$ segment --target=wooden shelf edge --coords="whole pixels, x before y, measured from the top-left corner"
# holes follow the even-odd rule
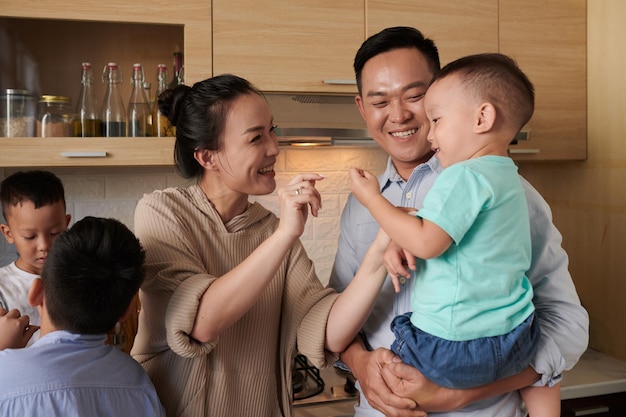
[[[107,166],[174,166],[173,158],[174,138],[134,138],[130,137],[116,138],[98,138],[0,138],[0,168],[35,167],[84,167]]]

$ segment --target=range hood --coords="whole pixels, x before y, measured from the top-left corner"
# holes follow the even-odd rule
[[[356,106],[353,95],[292,94],[280,93],[264,93],[272,112],[275,122],[278,127],[277,132],[280,145],[307,146],[334,145],[352,146],[375,145]]]

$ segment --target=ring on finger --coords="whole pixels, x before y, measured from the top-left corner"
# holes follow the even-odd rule
[[[301,191],[302,187],[300,186],[295,190],[296,194],[296,195],[300,195],[301,193]]]

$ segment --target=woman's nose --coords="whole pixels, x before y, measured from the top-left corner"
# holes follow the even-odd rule
[[[267,146],[266,153],[271,156],[273,156],[278,155],[279,151],[278,140],[276,134],[272,133],[270,136],[269,140],[267,141],[268,145]]]

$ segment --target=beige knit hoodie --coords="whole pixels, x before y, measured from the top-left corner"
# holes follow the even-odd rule
[[[235,324],[210,343],[199,343],[189,337],[201,296],[211,283],[243,261],[251,252],[274,232],[278,224],[276,216],[258,204],[251,204],[245,213],[224,224],[199,187],[193,186],[187,188],[172,188],[147,194],[138,204],[135,214],[135,232],[147,251],[147,278],[139,293],[142,306],[137,334],[131,353],[150,375],[169,417],[246,416],[291,416],[291,371],[292,359],[296,352],[306,355],[316,367],[329,366],[337,357],[324,350],[325,324],[336,294],[322,285],[316,276],[313,265],[299,241],[293,247],[257,303]]]

